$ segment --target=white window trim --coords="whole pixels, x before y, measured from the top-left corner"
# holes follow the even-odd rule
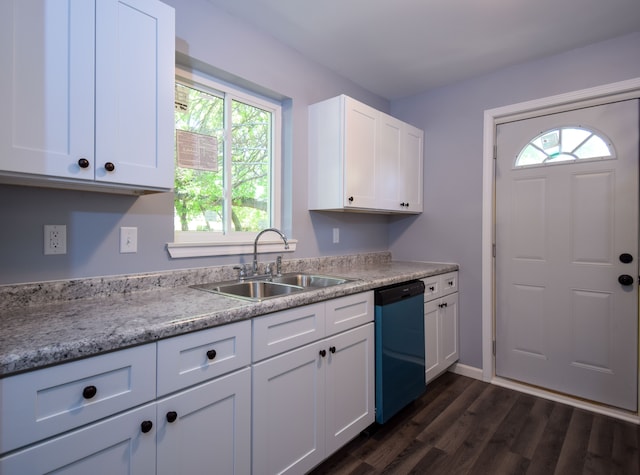
[[[263,108],[273,113],[272,142],[273,147],[271,200],[272,218],[271,226],[280,229],[281,223],[281,193],[282,189],[281,174],[282,151],[281,146],[281,134],[282,110],[279,104],[243,92],[239,89],[227,84],[215,80],[204,73],[192,71],[176,66],[176,80],[197,86],[201,85],[226,94],[226,99],[230,101],[234,99]],[[203,257],[212,256],[239,255],[253,252],[253,245],[257,233],[233,233],[226,235],[210,233],[194,233],[174,231],[174,242],[167,243],[167,248],[171,258]],[[276,240],[260,238],[259,253],[273,252],[291,252],[295,251],[297,240],[289,239],[289,249],[284,251],[282,240]],[[206,240],[208,236],[215,237],[210,240]]]

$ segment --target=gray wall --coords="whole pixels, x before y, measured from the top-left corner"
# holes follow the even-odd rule
[[[392,102],[391,113],[425,130],[425,146],[424,213],[417,218],[392,218],[390,226],[390,249],[394,259],[406,259],[456,262],[460,264],[460,362],[475,367],[482,368],[481,263],[483,114],[485,110],[628,79],[640,77],[640,32],[507,69],[482,77],[426,92],[423,94]]]
[[[284,134],[284,171],[285,203],[284,230],[289,236],[299,240],[294,257],[311,257],[383,250],[388,248],[388,218],[380,215],[352,215],[308,212],[307,207],[307,105],[345,92],[382,110],[389,111],[389,102],[305,58],[298,53],[225,14],[204,0],[164,0],[176,9],[176,47],[180,61],[202,64],[211,72],[247,87],[253,87],[283,101],[287,124]],[[135,197],[96,193],[0,185],[0,284],[15,283],[156,271],[217,265],[240,262],[241,256],[213,258],[169,259],[165,244],[173,240],[173,197],[171,193]],[[67,224],[68,250],[66,255],[43,256],[43,224]],[[138,226],[138,252],[134,254],[119,254],[119,226]],[[340,227],[340,244],[332,244],[332,227]]]

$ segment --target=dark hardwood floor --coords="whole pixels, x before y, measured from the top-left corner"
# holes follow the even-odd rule
[[[600,474],[640,475],[640,426],[496,386],[452,373],[445,373],[429,385],[426,393],[382,426],[374,425],[310,473],[314,475],[407,474],[451,475],[456,474],[539,474],[543,475]]]

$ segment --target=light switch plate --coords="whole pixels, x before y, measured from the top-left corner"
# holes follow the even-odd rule
[[[137,227],[120,227],[120,253],[137,253]]]

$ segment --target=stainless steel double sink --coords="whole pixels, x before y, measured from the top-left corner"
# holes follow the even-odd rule
[[[341,277],[303,273],[291,273],[273,277],[263,276],[251,277],[241,281],[233,281],[201,284],[190,286],[193,288],[221,295],[254,301],[259,301],[288,295],[300,292],[324,288],[346,283],[355,280]]]

